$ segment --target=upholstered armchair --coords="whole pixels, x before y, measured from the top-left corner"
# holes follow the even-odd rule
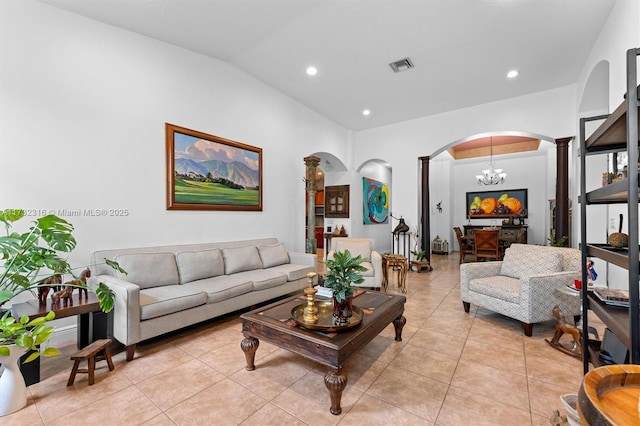
[[[372,288],[380,288],[382,281],[382,258],[380,254],[374,250],[372,240],[365,238],[334,238],[332,242],[332,249],[327,256],[328,259],[333,259],[333,254],[337,251],[343,251],[348,250],[354,258],[359,255],[365,260],[361,264],[368,270],[362,273],[364,280],[361,284],[356,284],[353,286]]]
[[[581,277],[581,256],[579,250],[570,248],[530,245],[513,243],[506,251],[503,261],[464,263],[460,265],[460,293],[465,311],[469,312],[471,303],[484,308],[521,321],[525,335],[531,336],[534,323],[553,319],[552,310],[557,304],[567,318],[580,315],[581,300],[579,294],[566,287]]]

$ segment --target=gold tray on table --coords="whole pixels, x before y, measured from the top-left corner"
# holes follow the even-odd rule
[[[319,300],[315,299],[315,306],[317,309],[318,321],[314,323],[309,323],[304,321],[304,308],[308,305],[305,303],[294,307],[291,312],[293,318],[299,326],[312,330],[317,330],[327,332],[336,332],[350,329],[360,324],[364,315],[362,309],[354,305],[352,307],[352,316],[346,324],[336,324],[333,315],[333,300]]]

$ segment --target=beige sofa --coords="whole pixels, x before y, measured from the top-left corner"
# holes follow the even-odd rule
[[[113,314],[113,337],[127,347],[127,360],[133,359],[136,344],[147,339],[263,302],[298,291],[309,285],[306,274],[317,270],[316,256],[312,254],[287,252],[285,245],[274,238],[241,241],[120,249],[96,251],[93,255],[94,270],[89,285],[102,281],[115,292],[116,298]],[[120,273],[103,264],[105,258],[116,261],[128,274]]]
[[[567,318],[580,315],[581,300],[578,293],[567,288],[577,279],[581,279],[581,254],[579,250],[570,248],[531,245],[514,243],[506,251],[503,261],[464,263],[460,265],[460,293],[465,311],[469,312],[471,303],[521,321],[525,335],[531,336],[534,323],[553,319],[552,310],[557,304]]]

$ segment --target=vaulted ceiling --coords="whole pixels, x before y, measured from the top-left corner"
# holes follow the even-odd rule
[[[471,106],[574,84],[598,35],[616,0],[144,0],[38,0],[44,3],[227,62],[348,129],[361,130]],[[415,67],[395,74],[388,64],[408,56]],[[319,71],[313,78],[304,72],[311,65]],[[519,75],[511,80],[505,76],[509,70],[519,70]],[[370,110],[370,116],[362,115],[364,109]],[[494,138],[495,150],[501,144]]]

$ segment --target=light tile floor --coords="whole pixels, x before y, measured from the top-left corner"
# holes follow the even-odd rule
[[[72,364],[68,356],[75,351],[74,343],[63,347],[64,356],[43,360],[41,382],[29,387],[28,407],[0,419],[2,425],[293,425],[548,425],[553,409],[565,414],[559,399],[562,394],[577,393],[582,379],[582,363],[550,347],[544,340],[553,336],[553,322],[535,325],[533,338],[524,336],[519,322],[473,306],[469,314],[464,312],[459,296],[459,269],[457,252],[448,256],[434,255],[432,272],[409,272],[403,341],[395,343],[392,325],[348,361],[345,370],[349,381],[342,398],[342,415],[336,416],[329,414],[330,399],[323,381],[324,367],[262,341],[256,355],[256,371],[246,371],[244,355],[240,348],[242,337],[238,314],[219,319],[139,345],[134,361],[126,362],[123,351],[114,355],[115,371],[109,372],[104,362],[98,364],[95,385],[87,386],[87,375],[78,375],[73,386],[65,386]],[[393,280],[388,291],[400,293]]]

